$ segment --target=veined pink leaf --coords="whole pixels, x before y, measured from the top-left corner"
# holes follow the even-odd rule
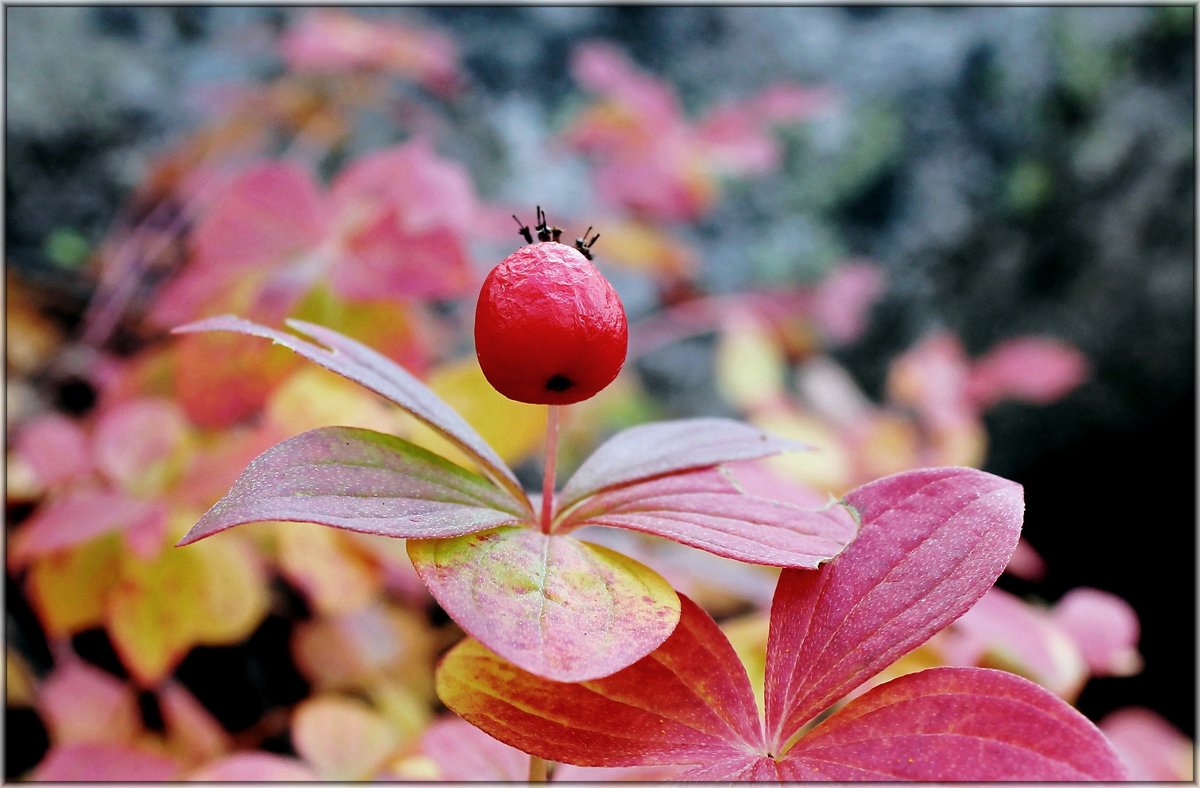
[[[334,331],[307,322],[288,320],[289,327],[325,345],[323,347],[295,336],[232,316],[227,315],[198,321],[175,329],[179,333],[226,331],[267,338],[332,371],[358,383],[391,401],[441,434],[473,458],[489,476],[502,485],[522,508],[532,513],[527,497],[515,475],[467,422],[433,393],[428,387],[390,359],[359,343]]]
[[[556,681],[583,681],[611,674],[641,658],[665,640],[676,626],[679,613],[678,597],[665,580],[648,568],[616,552],[566,536],[544,534],[530,528],[501,528],[451,539],[408,541],[409,557],[434,598],[466,632],[521,668]]]
[[[677,775],[678,780],[696,782],[734,781],[741,782],[777,782],[783,779],[779,769],[781,765],[768,756],[746,754],[717,760],[684,771]]]
[[[179,765],[170,757],[126,744],[80,742],[53,747],[32,774],[31,780],[43,782],[168,782],[177,778],[180,770]]]
[[[589,525],[610,526],[645,532],[748,563],[811,569],[837,555],[856,534],[856,522],[843,508],[835,505],[825,510],[808,510],[788,504],[744,494],[722,468],[710,468],[686,473],[670,475],[599,492],[579,503],[555,529],[557,533]]]
[[[182,546],[242,523],[282,520],[319,523],[348,530],[400,538],[456,536],[522,520],[526,516],[506,492],[477,475],[402,439],[365,429],[333,427],[310,431],[280,443],[250,463],[231,489],[178,543]]]
[[[1121,780],[1126,776],[1116,754],[1099,730],[1070,705],[1028,680],[1007,672],[980,668],[935,668],[899,677],[854,700],[799,741],[780,761],[783,779],[969,781],[1032,780],[1036,781]]]
[[[21,529],[13,541],[9,559],[14,566],[23,565],[32,558],[75,545],[114,531],[126,531],[151,520],[160,521],[167,515],[161,503],[132,498],[121,493],[93,487],[81,487],[70,490],[63,496],[44,505]]]
[[[712,761],[753,757],[761,746],[761,726],[746,672],[712,618],[683,596],[679,626],[661,647],[632,665],[606,678],[568,685],[534,675],[506,662],[472,638],[461,642],[444,657],[436,676],[438,695],[452,711],[506,744],[550,760],[585,766],[615,766],[669,764],[704,764]]]
[[[563,510],[586,497],[604,489],[657,476],[716,465],[725,462],[754,459],[782,452],[809,448],[802,444],[774,437],[754,427],[734,420],[718,418],[697,418],[641,425],[624,430],[611,437],[583,462],[561,490],[559,509]]]
[[[767,727],[774,752],[804,723],[957,618],[991,588],[1015,549],[1024,512],[1021,486],[996,476],[968,468],[940,468],[905,472],[867,484],[847,494],[846,499],[859,513],[862,525],[856,540],[836,559],[816,572],[783,571],[772,608],[766,677]]]

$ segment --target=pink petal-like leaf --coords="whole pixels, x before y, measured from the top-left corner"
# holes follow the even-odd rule
[[[91,470],[92,462],[87,434],[72,420],[55,412],[29,422],[21,427],[16,436],[15,443],[16,450],[31,467],[43,484],[51,486],[82,476]]]
[[[230,489],[179,542],[185,545],[239,524],[275,520],[319,523],[348,530],[400,538],[456,536],[522,520],[525,515],[512,499],[489,481],[405,440],[369,430],[344,427],[315,429],[285,441],[262,454],[250,464]]]
[[[613,551],[566,536],[546,535],[529,528],[502,528],[452,539],[408,541],[408,551],[413,564],[435,599],[464,630],[504,658],[537,675],[560,681],[582,681],[608,675],[635,662],[663,642],[675,628],[679,613],[679,599],[666,581],[646,567]]]
[[[445,656],[436,674],[438,696],[453,711],[492,736],[516,748],[555,761],[585,766],[616,766],[670,764],[703,764],[718,760],[752,757],[761,745],[761,726],[746,673],[725,637],[707,614],[684,596],[679,625],[663,645],[634,664],[607,678],[575,684],[563,684],[533,675],[501,659],[473,639],[464,640]]]
[[[741,460],[754,459],[787,451],[807,449],[806,445],[774,437],[754,427],[734,420],[718,418],[696,418],[641,425],[627,429],[611,437],[583,462],[560,492],[559,507],[564,509],[592,494],[604,489],[654,477]]]
[[[1155,712],[1141,707],[1126,707],[1110,713],[1100,721],[1099,728],[1109,739],[1128,770],[1130,779],[1137,781],[1194,781],[1194,749],[1192,740]]]
[[[1097,728],[1070,705],[1027,679],[1002,671],[978,668],[935,668],[897,678],[856,699],[803,738],[784,757],[780,765],[783,779],[800,780],[1038,781],[1121,780],[1126,776],[1114,750]]]
[[[235,782],[239,783],[260,782],[288,782],[315,781],[320,778],[311,768],[298,759],[265,752],[250,751],[235,753],[209,763],[188,775],[188,781],[205,782]]]
[[[1083,587],[1070,590],[1055,606],[1052,615],[1060,627],[1074,640],[1089,668],[1096,675],[1133,675],[1141,669],[1142,661],[1136,647],[1141,632],[1136,611],[1123,598],[1097,589]]]
[[[1023,492],[1018,484],[972,468],[941,468],[905,472],[867,484],[849,493],[845,499],[859,512],[862,525],[858,536],[840,556],[816,572],[783,571],[772,607],[766,678],[767,727],[776,750],[804,723],[963,614],[993,585],[1016,547],[1023,515]]]
[[[523,782],[528,778],[529,762],[528,755],[495,739],[457,717],[449,717],[434,722],[426,731],[421,740],[423,750],[438,766],[440,780],[450,781]]]
[[[719,759],[682,772],[676,776],[681,781],[700,781],[707,782],[726,781],[749,782],[777,782],[781,780],[780,765],[771,758],[764,755],[744,755]]]
[[[133,498],[118,492],[90,487],[71,489],[67,494],[44,505],[21,529],[13,541],[9,559],[14,566],[22,565],[34,557],[73,546],[113,531],[126,531],[153,521],[160,521],[167,515],[161,503]]]
[[[61,745],[76,742],[130,743],[141,730],[141,720],[137,699],[131,686],[112,675],[73,656],[58,666],[42,684],[36,699],[36,707],[49,732],[52,742]]]
[[[581,502],[555,529],[560,532],[592,524],[624,528],[660,536],[725,557],[756,564],[811,569],[837,555],[856,534],[855,520],[841,507],[833,506],[824,510],[807,510],[793,505],[744,494],[735,483],[720,467],[661,477],[601,492]]]
[[[80,742],[53,747],[31,775],[32,780],[42,782],[166,782],[176,779],[180,770],[178,764],[168,756],[130,745],[110,743],[88,743]]]
[[[967,385],[967,393],[981,409],[986,409],[1000,401],[1008,399],[1021,400],[1038,404],[1049,404],[1061,399],[1085,381],[1090,373],[1090,364],[1082,352],[1069,343],[1052,337],[1034,336],[1023,336],[1004,341],[971,364]]]
[[[529,508],[528,499],[515,475],[469,424],[425,385],[388,358],[361,344],[332,330],[298,320],[287,321],[291,328],[321,343],[323,347],[298,337],[229,315],[194,322],[175,329],[176,333],[227,331],[267,338],[332,371],[360,384],[391,401],[441,434],[477,461],[486,473],[506,488],[523,507]]]

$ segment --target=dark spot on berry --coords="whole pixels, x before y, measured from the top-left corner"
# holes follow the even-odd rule
[[[546,390],[557,392],[562,392],[568,390],[574,385],[572,380],[567,377],[560,374],[555,374],[548,379],[545,385]]]

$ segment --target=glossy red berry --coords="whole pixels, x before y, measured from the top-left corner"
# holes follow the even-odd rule
[[[533,404],[569,404],[589,398],[609,384],[618,375],[626,357],[628,341],[627,320],[622,303],[609,282],[585,255],[587,244],[581,250],[552,240],[523,246],[494,268],[485,279],[476,308],[475,333],[477,355],[483,372],[493,387],[510,399]]]

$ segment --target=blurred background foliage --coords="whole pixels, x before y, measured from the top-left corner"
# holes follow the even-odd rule
[[[591,223],[602,233],[596,255],[630,310],[633,344],[628,373],[566,426],[563,464],[577,463],[606,433],[651,418],[727,413],[827,444],[824,458],[807,458],[787,472],[820,490],[841,492],[864,473],[931,461],[968,461],[1026,485],[1026,536],[1048,569],[1005,576],[1001,588],[1049,603],[1084,585],[1127,599],[1141,620],[1141,672],[1089,681],[1076,700],[1093,720],[1128,705],[1148,706],[1190,737],[1195,715],[1195,24],[1193,7],[418,7],[330,12],[279,7],[6,7],[6,411],[9,433],[7,631],[9,674],[6,777],[28,774],[54,744],[88,741],[44,687],[78,656],[135,686],[138,722],[190,768],[238,748],[295,756],[324,777],[363,776],[303,742],[347,715],[374,733],[367,761],[403,750],[426,725],[433,702],[423,669],[454,636],[391,547],[301,529],[269,530],[184,562],[195,567],[124,563],[122,592],[74,622],[47,617],[48,590],[94,595],[98,586],[78,579],[139,542],[78,537],[67,552],[31,527],[74,500],[81,478],[100,468],[105,502],[171,514],[141,538],[146,557],[223,491],[205,469],[233,475],[269,439],[346,419],[437,443],[370,399],[267,351],[168,339],[165,328],[212,311],[238,311],[272,323],[289,314],[332,325],[399,358],[476,423],[534,487],[542,416],[491,393],[471,362],[470,317],[478,280],[519,242],[508,214],[528,217],[537,202],[573,237]],[[205,561],[245,579],[252,620],[215,628],[149,604],[160,574],[204,585]],[[968,392],[969,361],[1028,334],[1054,338],[1086,358],[1085,374],[1054,354],[1015,355],[1018,374]],[[330,655],[369,631],[396,645],[385,682],[335,674]],[[217,719],[208,744],[172,740],[181,684]],[[388,201],[413,234],[382,240],[360,225],[363,195]],[[393,277],[377,255],[398,249],[449,261],[427,282],[413,265]],[[759,578],[736,576],[712,601],[741,613],[762,595]],[[272,252],[229,269],[224,261],[243,221]],[[186,621],[172,647],[136,646],[155,615]],[[391,727],[325,696],[346,686],[366,697]],[[136,459],[105,445],[168,434]],[[655,563],[687,594],[698,568]],[[869,415],[878,431],[851,441],[838,430]],[[1044,360],[1060,387],[1034,393]],[[350,176],[361,161],[373,161],[380,183]],[[403,757],[373,774],[413,774]],[[282,216],[284,245],[260,228]],[[71,675],[93,689],[107,679]]]

